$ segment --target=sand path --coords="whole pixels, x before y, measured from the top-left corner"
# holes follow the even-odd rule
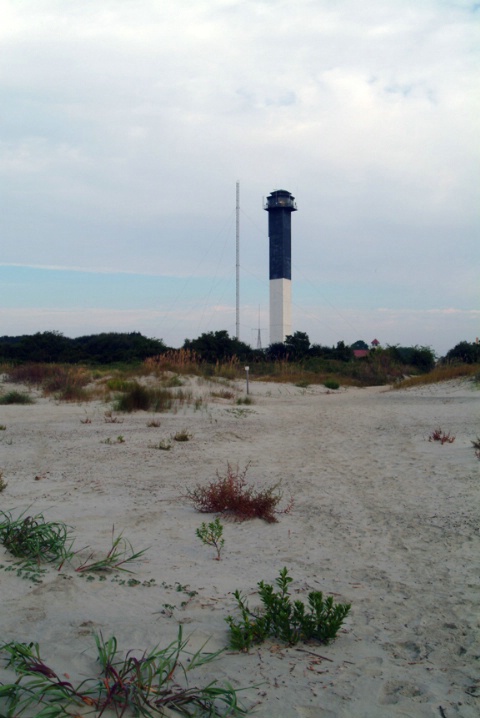
[[[38,641],[53,666],[74,676],[93,672],[93,630],[116,636],[123,648],[147,648],[174,639],[180,621],[195,648],[210,636],[210,650],[226,646],[228,635],[224,617],[234,610],[233,590],[239,588],[254,600],[257,581],[273,582],[282,566],[287,566],[300,598],[309,590],[321,590],[353,605],[344,630],[333,644],[287,647],[270,642],[246,655],[228,652],[205,672],[205,678],[227,679],[237,685],[262,684],[245,693],[245,703],[256,706],[256,716],[289,718],[476,717],[480,714],[480,464],[470,444],[480,433],[480,392],[466,381],[395,392],[382,388],[341,390],[330,394],[322,387],[303,389],[289,385],[251,383],[252,406],[240,406],[212,399],[210,384],[192,382],[193,393],[204,396],[203,408],[184,407],[175,414],[160,415],[160,428],[147,427],[148,415],[142,412],[121,417],[124,423],[105,423],[105,404],[66,405],[42,398],[34,405],[1,407],[0,467],[9,486],[0,494],[2,510],[31,510],[73,526],[78,548],[108,549],[113,525],[139,549],[150,546],[144,561],[134,566],[139,585],[128,586],[121,574],[87,581],[67,567],[59,574],[50,568],[38,586],[1,569],[2,610],[0,621],[2,640]],[[261,521],[225,524],[223,560],[213,561],[213,551],[199,543],[194,530],[209,516],[199,515],[183,497],[186,487],[212,479],[229,461],[242,467],[251,462],[247,478],[262,486],[280,480],[295,498],[294,510],[271,526]],[[193,438],[165,452],[151,447],[180,429],[188,429]],[[457,436],[453,445],[428,442],[428,436],[437,425]],[[0,563],[8,565],[8,553],[1,548]],[[121,435],[123,444],[105,444]]]

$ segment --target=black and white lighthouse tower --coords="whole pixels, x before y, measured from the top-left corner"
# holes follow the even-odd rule
[[[264,208],[269,214],[269,240],[270,260],[269,264],[270,276],[270,343],[284,342],[286,336],[292,334],[291,305],[291,213],[297,210],[294,197],[287,190],[274,190],[267,198]]]

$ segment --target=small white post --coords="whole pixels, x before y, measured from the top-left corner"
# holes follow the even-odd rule
[[[249,366],[247,366],[245,367],[246,375],[246,393],[248,396],[249,392]]]

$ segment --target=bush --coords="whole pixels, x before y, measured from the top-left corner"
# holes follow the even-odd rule
[[[218,512],[224,515],[230,515],[240,521],[256,518],[261,518],[270,523],[277,522],[276,513],[289,513],[293,506],[292,497],[283,510],[276,510],[283,497],[279,482],[267,488],[258,490],[253,486],[248,484],[245,478],[249,467],[249,463],[243,471],[232,467],[228,462],[226,475],[222,476],[217,472],[217,478],[205,486],[197,485],[193,490],[187,489],[186,497],[193,503],[196,510],[203,513],[214,513]]]
[[[462,341],[453,348],[448,351],[444,359],[445,362],[458,362],[470,364],[480,363],[480,343],[470,343],[466,341]]]
[[[151,404],[151,394],[147,388],[135,382],[127,387],[125,393],[118,398],[115,403],[115,409],[118,411],[130,412],[140,410],[148,411]]]
[[[106,364],[110,364],[114,362],[140,362],[150,356],[161,354],[167,348],[162,340],[148,339],[137,332],[125,333],[104,333],[97,335],[90,335],[72,339],[65,337],[59,332],[54,331],[16,337],[9,337],[5,336],[0,338],[0,356],[5,360],[19,362],[49,363],[53,362],[72,363],[84,362]]]
[[[159,412],[168,410],[172,405],[172,396],[168,390],[158,388],[154,389],[148,388],[134,381],[125,387],[125,392],[115,401],[115,411],[130,412],[143,410]]]
[[[196,535],[202,542],[205,545],[213,546],[217,552],[216,560],[221,560],[221,551],[224,545],[223,532],[223,526],[218,517],[215,520],[207,525],[204,521],[196,531]]]
[[[251,347],[235,338],[231,338],[226,330],[219,331],[203,333],[196,339],[192,340],[186,339],[183,346],[183,349],[194,353],[202,361],[214,364],[217,362],[223,363],[234,358],[238,361],[249,360],[252,355]]]
[[[241,613],[241,622],[230,616],[225,619],[231,629],[230,642],[234,650],[248,651],[252,645],[260,643],[271,637],[279,639],[293,646],[301,640],[315,639],[323,643],[330,643],[336,636],[351,608],[351,604],[334,604],[333,597],[323,598],[322,592],[315,591],[308,593],[308,610],[301,600],[291,601],[288,588],[292,580],[288,575],[287,568],[283,568],[275,582],[279,589],[276,593],[274,587],[261,581],[258,584],[260,596],[264,609],[250,610],[245,599],[238,590],[233,593]]]
[[[23,405],[31,404],[35,403],[33,398],[27,394],[14,390],[12,390],[1,396],[0,397],[0,405],[20,404]]]
[[[168,451],[172,448],[172,445],[170,441],[166,440],[162,440],[155,444],[149,445],[149,448]]]
[[[305,389],[309,387],[310,385],[310,381],[309,383],[308,379],[300,379],[299,381],[295,382],[295,385],[296,387]]]
[[[174,441],[181,442],[185,442],[189,441],[192,437],[192,435],[185,429],[178,431],[171,437]]]
[[[410,367],[421,372],[429,372],[435,367],[435,353],[430,347],[420,346],[406,347],[394,346],[390,346],[384,351],[391,356],[392,360],[397,362],[404,367]],[[376,352],[382,353],[382,350],[377,349]]]
[[[340,388],[340,384],[337,382],[333,380],[328,380],[324,382],[324,386],[328,389],[333,390],[337,390]]]

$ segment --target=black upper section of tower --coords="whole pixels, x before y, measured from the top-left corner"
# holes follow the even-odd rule
[[[295,199],[287,190],[275,190],[268,197],[264,209],[269,212],[269,233],[270,255],[270,280],[275,279],[291,279],[291,213],[297,210]]]

